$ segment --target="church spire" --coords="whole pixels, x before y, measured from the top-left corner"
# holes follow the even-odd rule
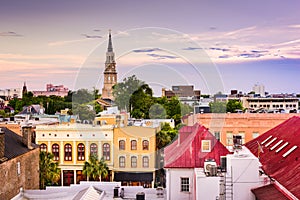
[[[111,30],[109,30],[109,39],[107,52],[113,52],[112,42],[111,37]]]

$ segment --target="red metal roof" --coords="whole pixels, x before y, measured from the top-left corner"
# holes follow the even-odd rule
[[[179,136],[177,140],[167,147],[166,147],[164,151],[165,155],[165,168],[196,168],[203,167],[205,159],[214,159],[219,166],[220,162],[220,156],[224,156],[230,153],[225,146],[218,141],[208,130],[207,128],[198,124],[193,125],[195,126],[186,126],[181,128],[179,132]],[[201,140],[211,140],[211,152],[201,152]]]
[[[253,189],[251,191],[254,193],[257,200],[289,200],[289,198],[288,198],[282,193],[281,192],[274,184],[270,184],[265,186]]]
[[[300,164],[299,160],[300,154],[300,117],[294,116],[272,129],[266,132],[260,136],[247,143],[245,145],[253,154],[257,156],[259,151],[259,143],[263,151],[259,157],[262,167],[266,174],[273,178],[286,188],[289,191],[298,198],[300,198]]]

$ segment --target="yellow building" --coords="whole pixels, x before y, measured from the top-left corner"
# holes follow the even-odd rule
[[[153,187],[154,185],[155,170],[156,136],[157,128],[152,128],[137,126],[126,126],[128,127],[114,128],[113,140],[114,152],[113,180],[122,182],[122,185]]]
[[[113,125],[94,126],[86,124],[72,124],[68,125],[40,125],[36,127],[36,143],[40,145],[41,150],[53,153],[54,155],[54,159],[59,162],[59,166],[61,169],[61,185],[67,186],[71,184],[78,183],[86,178],[82,174],[83,165],[88,159],[91,154],[96,154],[100,159],[102,156],[107,163],[110,170],[113,168],[113,129]],[[107,180],[111,181],[111,172],[110,172]]]

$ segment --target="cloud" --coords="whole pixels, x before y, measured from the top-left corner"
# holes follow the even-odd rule
[[[297,40],[293,40],[285,42],[283,42],[278,44],[272,45],[275,46],[279,46],[292,45],[298,43],[300,43],[300,39],[295,39]]]
[[[265,50],[251,50],[252,53],[267,53],[269,51]]]
[[[294,25],[290,25],[287,27],[294,28],[300,28],[300,24],[296,24]]]
[[[234,30],[230,32],[226,33],[226,36],[236,35],[240,33],[244,33],[250,31],[252,31],[256,29],[256,26],[253,26],[249,27],[243,28],[235,30]]]
[[[231,56],[227,55],[222,55],[217,58],[229,58]]]
[[[238,56],[238,57],[251,58],[258,58],[263,56],[263,54],[248,53],[243,53],[239,55]]]
[[[201,50],[204,48],[198,47],[189,47],[185,48],[182,48],[182,50],[191,51],[197,50]]]
[[[103,37],[98,35],[94,35],[80,34],[83,36],[90,39],[91,38],[101,38]]]
[[[56,41],[48,43],[48,46],[60,46],[72,44],[76,43],[85,42],[89,39],[86,38],[82,39],[70,40]]]
[[[8,31],[6,32],[0,32],[0,36],[16,37],[20,37],[24,35],[22,35],[12,31]]]
[[[99,29],[95,29],[92,31],[96,32],[100,32],[102,30]]]
[[[228,51],[230,50],[227,48],[220,48],[216,47],[212,47],[208,49],[210,50],[223,51],[223,52]]]
[[[157,51],[161,51],[161,49],[159,48],[150,48],[146,49],[138,49],[132,50],[133,52],[138,53],[145,53]]]
[[[148,56],[153,57],[159,59],[175,59],[179,57],[175,56],[167,55],[153,54],[147,54]]]

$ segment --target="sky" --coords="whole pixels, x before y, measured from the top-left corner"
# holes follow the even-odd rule
[[[50,1],[30,0],[23,1],[11,0],[0,0],[0,89],[13,88],[21,88],[26,81],[28,90],[44,90],[47,83],[58,85],[62,84],[72,90],[83,88],[102,88],[105,54],[107,48],[108,30],[112,32],[114,50],[116,57],[118,76],[119,81],[134,74],[140,79],[150,84],[157,96],[161,95],[161,87],[170,89],[172,85],[181,85],[185,84],[194,85],[195,89],[201,90],[203,94],[212,94],[220,91],[228,94],[233,88],[246,93],[251,91],[254,84],[262,84],[269,93],[300,93],[298,82],[300,71],[300,1],[258,0],[247,1],[233,0],[224,1],[208,0],[187,1],[175,0],[153,1],[129,0],[63,0],[54,0]]]

